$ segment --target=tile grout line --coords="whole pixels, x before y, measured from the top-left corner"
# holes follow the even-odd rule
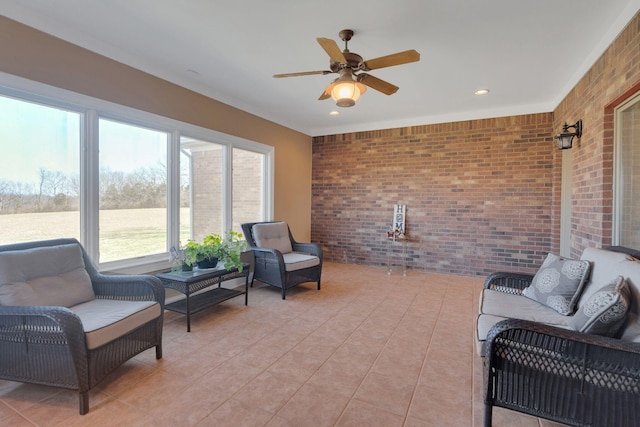
[[[312,333],[331,320],[331,317],[323,321],[310,331],[307,335],[270,364],[270,365],[266,367],[230,396],[220,405],[216,409],[238,394],[254,379],[266,371],[284,357],[303,341],[311,335]],[[313,374],[300,385],[292,395],[273,415],[267,422],[266,424],[270,423],[291,400],[302,387],[307,384],[309,380],[313,375]],[[315,374],[337,350],[336,348],[327,358],[314,372]],[[265,336],[251,345],[255,345],[261,341],[267,339],[269,336]],[[291,320],[295,319],[303,315],[305,313],[299,313],[298,315],[293,317]],[[347,340],[353,333],[353,331],[343,342]],[[358,327],[362,324],[363,320],[358,326]],[[368,318],[368,316],[364,319]]]
[[[407,407],[406,414],[404,418],[403,426],[406,425],[409,415],[412,406],[416,396],[417,387],[424,370],[431,345],[432,339],[438,323],[440,319],[445,298],[450,286],[447,284],[447,292],[445,292],[442,297],[437,312],[436,322],[434,323],[432,332],[429,338],[429,342],[426,349],[419,372],[417,376],[409,403]]]
[[[364,382],[369,376],[371,369],[379,359],[380,355],[386,347],[394,332],[392,332],[386,340],[384,344],[378,352],[375,359],[373,360],[366,373],[358,385],[352,393],[348,403],[343,409],[337,419],[334,425],[338,423],[344,414],[346,409],[354,398],[358,391],[361,387]],[[363,321],[361,324],[366,320],[370,318],[371,314],[379,307],[385,302],[382,299]],[[406,309],[404,313],[394,327],[393,331],[397,328],[397,326],[400,322],[406,315]],[[349,336],[353,335],[358,328],[356,328]],[[417,295],[414,295],[412,302],[417,298]]]

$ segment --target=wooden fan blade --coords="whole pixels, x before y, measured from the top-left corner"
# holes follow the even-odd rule
[[[380,79],[365,73],[361,73],[357,76],[357,80],[363,84],[371,88],[381,92],[387,95],[391,95],[395,93],[399,88],[399,87]]]
[[[301,72],[291,73],[277,74],[273,75],[274,78],[278,78],[293,77],[297,76],[316,75],[320,74],[324,75],[332,73],[332,71],[324,70],[320,71],[315,71]]]
[[[335,41],[331,39],[325,38],[317,38],[317,41],[329,56],[332,62],[343,63],[348,63],[342,52]]]
[[[417,51],[413,50],[409,50],[401,52],[364,61],[364,70],[368,71],[371,70],[378,69],[391,66],[399,65],[407,63],[416,62],[420,60],[420,55]]]
[[[323,100],[327,99],[331,97],[331,91],[334,85],[333,81],[332,83],[328,85],[325,89],[323,93],[318,99],[319,100]]]

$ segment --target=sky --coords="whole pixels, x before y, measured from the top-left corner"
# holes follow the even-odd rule
[[[80,115],[73,113],[67,113],[60,110],[44,107],[0,96],[0,143],[1,147],[0,164],[0,180],[20,182],[37,182],[39,169],[58,170],[66,174],[78,173],[79,157],[79,131]]]
[[[22,182],[32,184],[38,184],[40,168],[72,175],[79,175],[80,151],[80,136],[81,114],[0,96],[0,181]],[[100,120],[100,167],[108,167],[113,171],[131,172],[138,168],[158,167],[166,164],[167,135],[164,133],[105,120]]]

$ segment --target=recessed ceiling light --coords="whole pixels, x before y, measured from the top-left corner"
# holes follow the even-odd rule
[[[487,89],[479,89],[474,92],[476,96],[477,95],[485,95],[489,93],[490,91]]]
[[[336,110],[329,112],[329,115],[332,116],[336,116],[340,114],[339,111],[334,111]]]

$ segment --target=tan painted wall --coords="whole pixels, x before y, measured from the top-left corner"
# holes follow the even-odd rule
[[[311,137],[222,103],[67,42],[4,17],[0,17],[0,71],[21,77],[156,114],[265,144],[275,147],[274,219],[288,221],[295,237],[302,242],[310,240],[312,141]]]

